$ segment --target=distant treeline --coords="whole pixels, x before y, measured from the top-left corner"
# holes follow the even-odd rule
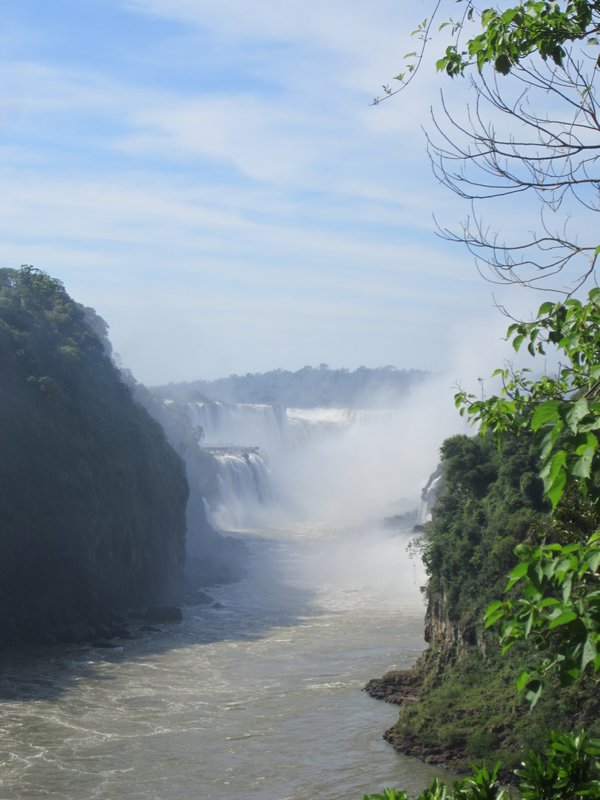
[[[353,371],[346,369],[330,369],[325,363],[316,368],[308,366],[294,372],[277,368],[265,373],[248,373],[242,376],[234,375],[212,381],[199,380],[185,383],[172,384],[152,390],[158,395],[182,401],[197,400],[218,400],[230,403],[269,403],[292,407],[339,407],[362,408],[394,405],[414,387],[428,377],[429,373],[415,369],[397,369],[391,365],[374,369],[361,366]]]

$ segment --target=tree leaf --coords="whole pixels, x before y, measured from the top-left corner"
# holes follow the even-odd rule
[[[540,307],[538,311],[538,317],[541,317],[551,313],[554,308],[554,303],[550,302],[544,302]]]
[[[543,686],[542,682],[539,680],[534,680],[530,682],[529,687],[525,695],[526,698],[530,704],[531,708],[535,706],[539,700],[542,692]]]
[[[567,475],[565,469],[562,469],[556,476],[546,491],[546,494],[551,503],[553,509],[555,509],[563,494],[566,484]]]
[[[536,407],[531,420],[531,429],[535,431],[539,430],[542,426],[559,419],[559,409],[562,401],[554,399],[542,403]]]
[[[521,561],[513,568],[509,574],[509,579],[505,588],[505,592],[510,590],[516,582],[526,575],[529,567],[529,562],[525,561]]]
[[[586,640],[583,647],[581,661],[581,670],[583,671],[589,663],[594,661],[597,656],[597,648],[594,639],[592,638],[593,634],[589,634]]]
[[[520,672],[520,673],[517,679],[516,684],[517,690],[521,692],[524,690],[530,678],[530,674],[524,670]]]
[[[577,477],[587,479],[591,476],[592,464],[595,452],[593,448],[586,446],[581,456],[577,459],[576,459],[571,468],[571,474]]]
[[[577,614],[571,609],[566,609],[556,617],[552,619],[548,626],[548,630],[552,630],[558,627],[569,623],[577,619]]]
[[[575,433],[577,432],[578,424],[589,412],[588,402],[585,398],[581,398],[574,403],[566,415],[565,419],[570,429]]]

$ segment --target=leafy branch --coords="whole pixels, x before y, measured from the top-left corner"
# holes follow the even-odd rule
[[[527,0],[505,10],[487,8],[481,14],[482,32],[467,41],[465,49],[461,50],[454,44],[448,46],[443,57],[436,62],[437,70],[446,72],[450,77],[463,74],[466,69],[474,64],[480,72],[486,64],[492,64],[496,72],[506,75],[527,56],[537,52],[545,62],[548,58],[558,66],[562,66],[567,53],[564,43],[584,40],[591,45],[599,45],[595,36],[600,30],[600,3],[583,0],[572,0],[562,9],[554,0]]]
[[[540,475],[544,482],[545,492],[554,509],[562,497],[568,482],[575,482],[583,494],[591,493],[594,499],[600,500],[600,480],[598,438],[600,427],[600,287],[590,290],[587,303],[571,298],[563,302],[542,304],[534,321],[513,323],[506,332],[517,352],[525,346],[531,355],[545,355],[550,347],[566,358],[555,375],[532,379],[530,370],[497,369],[493,375],[502,379],[503,385],[499,395],[481,399],[462,390],[455,395],[455,402],[461,414],[480,424],[482,431],[490,430],[499,435],[509,431],[519,432],[527,428],[535,433],[541,456],[542,468]]]
[[[407,87],[417,74],[422,63],[430,36],[431,30],[443,0],[437,0],[431,16],[422,20],[411,33],[411,36],[415,37],[420,41],[420,45],[417,51],[412,51],[404,55],[404,60],[406,64],[405,71],[399,72],[392,80],[399,82],[400,86],[394,89],[388,84],[383,84],[384,97],[378,96],[373,98],[371,105],[377,105],[383,101],[397,94]]]
[[[533,431],[541,458],[541,473],[545,494],[555,512],[567,490],[576,489],[588,498],[597,513],[600,502],[600,452],[598,439],[600,427],[600,287],[589,291],[587,303],[571,298],[563,302],[542,304],[534,321],[513,323],[506,332],[516,352],[525,346],[531,355],[545,355],[551,346],[563,359],[556,374],[533,379],[529,370],[495,370],[504,383],[498,395],[481,399],[464,391],[456,393],[455,401],[462,414],[501,437],[508,432]],[[583,541],[565,544],[551,541],[535,547],[522,543],[515,551],[520,561],[510,574],[505,592],[520,595],[490,604],[485,615],[486,628],[501,622],[500,638],[505,653],[520,639],[533,639],[541,651],[549,653],[532,671],[522,671],[518,683],[533,706],[539,698],[547,671],[556,668],[563,683],[573,682],[586,670],[600,672],[600,530]]]

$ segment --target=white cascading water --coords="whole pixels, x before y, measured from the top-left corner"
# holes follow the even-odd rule
[[[285,495],[280,481],[273,477],[270,464],[274,461],[280,467],[290,453],[313,442],[334,436],[352,423],[355,413],[347,410],[311,409],[301,410],[266,404],[228,404],[220,402],[193,402],[188,404],[188,416],[193,427],[201,426],[203,433],[200,445],[215,457],[217,464],[219,497],[212,515],[213,522],[224,528],[248,528],[270,521],[285,507]]]
[[[435,450],[431,453],[431,420],[422,426],[414,406],[391,409],[361,410],[342,408],[287,408],[266,404],[228,404],[220,402],[192,402],[187,405],[191,425],[202,427],[203,435],[200,446],[210,452],[217,460],[219,497],[212,501],[212,519],[219,527],[238,529],[285,525],[292,521],[303,523],[320,522],[349,524],[391,516],[418,508],[420,493],[436,462]]]
[[[432,520],[432,508],[443,487],[443,474],[441,464],[430,477],[427,483],[424,487],[421,494],[421,499],[417,519],[417,525],[423,525]]]
[[[288,422],[284,407],[267,404],[228,404],[220,402],[193,402],[188,404],[190,420],[193,425],[202,427],[204,434],[202,445],[206,447],[258,447],[267,451],[283,446],[288,440]]]
[[[258,509],[267,509],[273,507],[277,502],[269,469],[266,463],[258,453],[226,453],[218,454],[218,481],[220,494],[221,518],[231,526],[242,527],[252,523]]]

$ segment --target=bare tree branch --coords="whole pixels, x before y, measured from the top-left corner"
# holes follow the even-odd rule
[[[587,57],[580,47],[568,52],[561,66],[529,59],[512,68],[510,83],[494,74],[490,79],[481,73],[469,79],[474,100],[462,114],[450,110],[443,93],[439,112],[431,111],[432,129],[426,132],[427,149],[435,176],[456,195],[470,202],[471,212],[457,231],[438,224],[438,234],[447,240],[464,244],[475,258],[478,270],[494,283],[516,283],[566,294],[573,293],[594,274],[597,261],[600,230],[597,218],[589,217],[600,210],[600,124],[595,82],[598,76],[598,62]],[[521,196],[533,196],[540,206],[536,228],[525,236],[517,224],[490,228],[484,222],[480,207],[483,202]],[[562,273],[560,283],[548,281]]]

